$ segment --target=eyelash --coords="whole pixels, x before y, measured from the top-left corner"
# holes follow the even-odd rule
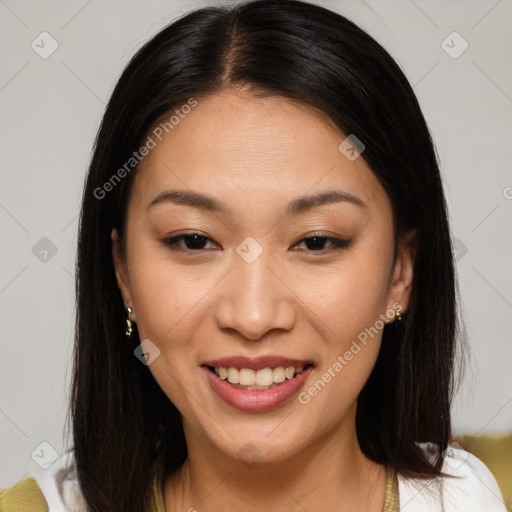
[[[177,246],[180,241],[195,237],[199,237],[199,239],[204,239],[204,241],[211,240],[210,238],[205,236],[200,233],[186,233],[171,238],[167,238],[161,241],[172,251],[185,252],[200,252],[208,249],[190,249]],[[317,235],[313,235],[300,239],[295,245],[309,240],[316,239],[325,240],[331,242],[332,246],[330,249],[309,250],[309,252],[323,253],[349,248],[352,242],[351,240],[341,239],[340,238]]]

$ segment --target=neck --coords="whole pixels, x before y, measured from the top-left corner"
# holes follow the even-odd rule
[[[239,461],[227,456],[205,441],[188,444],[188,458],[179,470],[166,478],[164,493],[165,511],[175,510],[209,512],[230,512],[234,510],[244,510],[244,512],[279,511],[322,512],[326,510],[379,512],[383,511],[385,492],[385,467],[369,460],[360,450],[354,426],[352,431],[343,433],[338,430],[325,433],[305,449],[282,460],[271,462],[257,461],[252,464]]]

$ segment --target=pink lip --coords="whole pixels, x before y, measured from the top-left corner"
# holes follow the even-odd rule
[[[274,388],[266,390],[248,390],[238,389],[219,377],[206,366],[201,367],[206,374],[212,388],[227,404],[239,410],[249,412],[258,412],[267,411],[278,407],[289,401],[299,390],[315,367],[310,366],[297,376],[280,384]],[[239,366],[233,363],[228,366],[247,368],[246,363]],[[286,366],[283,363],[276,366]],[[262,367],[270,366],[274,366],[270,364]],[[217,365],[224,366],[224,363]]]
[[[204,366],[221,367],[227,368],[231,367],[241,369],[239,368],[244,368],[256,370],[262,369],[268,367],[274,368],[281,367],[294,367],[305,366],[308,364],[315,364],[311,361],[294,359],[271,355],[252,357],[240,356],[234,356],[206,361],[201,364]]]

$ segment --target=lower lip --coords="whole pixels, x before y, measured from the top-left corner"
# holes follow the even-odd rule
[[[291,399],[300,389],[312,371],[314,367],[309,367],[304,370],[297,376],[292,379],[285,381],[274,388],[266,390],[245,390],[236,388],[218,376],[206,367],[202,367],[206,374],[213,389],[226,403],[235,408],[242,411],[255,412],[267,411],[279,407]]]

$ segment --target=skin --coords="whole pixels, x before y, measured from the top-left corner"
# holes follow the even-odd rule
[[[357,398],[375,363],[381,344],[381,331],[305,406],[295,398],[272,410],[258,413],[241,412],[229,406],[214,393],[200,366],[205,360],[228,356],[273,354],[314,361],[316,366],[305,385],[306,390],[346,352],[358,335],[398,304],[407,310],[413,276],[414,234],[402,238],[395,262],[392,208],[388,196],[362,158],[350,161],[337,149],[344,137],[319,111],[287,99],[275,97],[257,98],[239,91],[226,91],[205,97],[150,151],[136,174],[128,207],[125,260],[121,254],[118,233],[112,230],[113,256],[117,279],[126,307],[131,307],[141,340],[150,339],[161,353],[149,367],[157,382],[182,414],[189,455],[181,469],[164,480],[165,510],[232,511],[324,511],[383,510],[385,490],[385,468],[364,457],[357,440],[355,425]],[[214,213],[165,201],[148,209],[149,203],[165,189],[191,190],[212,196],[232,209],[232,214]],[[333,189],[342,190],[357,196],[366,206],[343,202],[324,205],[295,216],[284,216],[286,205],[295,198]],[[181,240],[176,251],[162,243],[166,238],[196,231],[209,238],[197,249]],[[254,237],[264,252],[250,265],[235,250],[246,237]],[[303,240],[313,234],[353,240],[348,248],[335,249],[328,240],[315,251]],[[242,449],[249,442],[257,448],[257,463],[245,464]]]

